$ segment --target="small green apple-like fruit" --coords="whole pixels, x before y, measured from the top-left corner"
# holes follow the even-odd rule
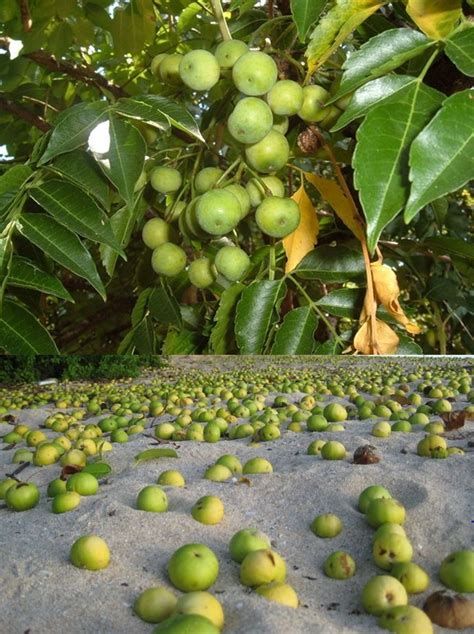
[[[135,601],[133,611],[144,621],[150,623],[160,623],[172,615],[176,607],[177,599],[171,591],[164,587],[151,587],[142,592]]]
[[[9,444],[14,444],[22,442],[23,438],[23,436],[15,431],[11,431],[4,436],[0,439],[2,443]]]
[[[232,471],[227,467],[221,464],[214,464],[206,469],[204,476],[205,479],[217,482],[222,482],[230,479],[233,475]]]
[[[246,185],[246,189],[249,195],[251,204],[253,207],[257,207],[267,195],[276,196],[282,198],[285,196],[285,187],[281,179],[275,176],[262,176],[259,180],[255,179],[251,179]],[[264,187],[262,184],[263,181]]]
[[[248,586],[258,586],[273,582],[284,582],[286,578],[286,564],[283,558],[275,551],[269,548],[260,550],[252,551],[246,555],[241,564],[240,571],[240,580],[243,585]]]
[[[137,509],[149,512],[165,512],[168,508],[168,499],[164,490],[159,485],[150,485],[143,488],[139,493],[137,497]]]
[[[298,204],[293,200],[289,198],[281,198],[274,196],[264,199],[257,208],[255,216],[256,223],[263,233],[275,238],[282,238],[293,232],[299,225],[301,216]]]
[[[188,274],[190,281],[196,288],[203,289],[212,285],[215,280],[215,275],[212,262],[209,258],[203,257],[192,261],[188,268]]]
[[[167,567],[169,578],[175,587],[184,592],[189,592],[206,590],[215,583],[219,572],[219,563],[217,558],[213,551],[205,545],[201,544],[187,544],[176,550],[170,559]]]
[[[297,114],[303,104],[304,95],[303,88],[297,82],[290,80],[282,80],[276,82],[266,96],[267,101],[272,111],[277,115],[291,116]]]
[[[180,65],[183,55],[174,53],[176,54],[167,55],[161,62],[158,69],[160,78],[164,83],[169,83],[173,85],[177,85],[181,83],[181,80],[179,70]]]
[[[253,96],[260,96],[266,94],[277,81],[278,71],[276,64],[270,56],[262,52],[247,52],[238,59],[233,66],[232,73],[232,78],[235,85],[239,91],[246,95]]]
[[[243,277],[250,267],[250,259],[246,252],[238,247],[234,246],[225,246],[218,251],[215,257],[214,263],[218,272],[230,281],[238,281]]]
[[[371,432],[371,436],[372,435],[376,437],[385,438],[390,436],[392,429],[390,423],[386,422],[378,422],[373,425]]]
[[[208,619],[200,615],[192,614],[179,614],[173,616],[156,626],[151,634],[220,634],[220,630]]]
[[[15,452],[12,459],[12,463],[17,464],[23,462],[33,462],[34,458],[34,453],[28,449],[19,449],[15,451]]]
[[[397,563],[393,565],[389,573],[396,578],[402,583],[409,594],[416,594],[424,592],[429,587],[429,577],[425,570],[415,563],[411,562],[407,562],[403,563]]]
[[[326,443],[327,442],[320,439],[311,442],[307,449],[307,454],[310,455],[320,455],[322,449]]]
[[[447,556],[442,562],[439,573],[439,577],[443,584],[449,588],[458,592],[474,592],[474,550],[466,550],[468,549],[454,552]],[[7,495],[7,504],[8,502],[8,493]]]
[[[311,528],[312,532],[319,537],[324,538],[333,538],[340,534],[343,528],[343,524],[339,517],[331,513],[327,513],[316,516],[312,523]]]
[[[5,494],[5,500],[7,507],[15,511],[25,511],[35,507],[38,503],[40,498],[40,493],[38,488],[35,484],[20,482],[8,488]]]
[[[72,564],[76,567],[94,571],[106,568],[109,564],[110,560],[110,551],[106,542],[101,538],[95,535],[83,536],[76,540],[73,545],[70,552],[70,559]]]
[[[264,458],[258,457],[253,458],[244,463],[243,470],[243,474],[258,474],[271,473],[273,472],[273,468],[270,462]]]
[[[392,432],[410,432],[412,431],[412,427],[410,423],[406,420],[402,420],[395,422],[392,426]]]
[[[323,415],[317,414],[313,414],[306,420],[306,424],[308,431],[315,431],[319,432],[327,430],[328,424],[327,419]]]
[[[274,424],[266,424],[261,428],[259,429],[256,435],[259,440],[264,441],[271,441],[280,438],[281,434],[280,430],[278,426]]]
[[[233,40],[229,40],[223,41],[217,46],[214,54],[219,64],[221,69],[226,70],[232,68],[239,58],[243,55],[248,52],[248,45],[243,41],[231,39]]]
[[[233,138],[241,143],[248,144],[256,143],[265,137],[269,132],[273,125],[273,116],[272,111],[266,102],[261,99],[254,97],[246,97],[239,101],[230,115],[228,121],[228,129]]]
[[[448,456],[453,455],[463,455],[466,453],[461,448],[457,447],[449,447],[447,450],[447,454]]]
[[[185,487],[185,480],[183,476],[179,471],[173,470],[168,470],[163,472],[162,472],[158,478],[157,483],[159,485],[179,487]]]
[[[437,413],[438,414],[448,413],[452,411],[452,407],[451,402],[445,399],[440,399],[435,402],[432,407],[433,412]]]
[[[177,275],[184,270],[186,263],[186,252],[179,246],[169,242],[166,242],[154,249],[152,255],[151,264],[154,271],[158,274],[168,277],[172,277]]]
[[[392,497],[389,491],[385,488],[379,485],[371,485],[362,491],[359,497],[358,502],[358,507],[361,512],[365,514],[372,500],[378,498],[390,498]]]
[[[123,429],[117,429],[113,431],[112,432],[110,438],[111,442],[116,443],[124,443],[128,442],[129,438],[127,431]]]
[[[268,600],[273,601],[292,608],[297,608],[299,604],[298,596],[293,588],[289,584],[278,582],[271,582],[273,583],[264,584],[256,588],[256,593],[262,596]]]
[[[224,627],[224,613],[220,603],[211,593],[204,591],[197,591],[188,593],[180,597],[176,605],[176,614],[192,614],[199,615],[208,619],[220,630]]]
[[[157,166],[150,172],[150,184],[154,190],[164,194],[172,193],[178,190],[182,184],[182,178],[181,174],[177,169],[164,166]]]
[[[74,491],[66,491],[57,494],[53,499],[52,504],[52,512],[56,514],[64,513],[70,511],[74,509],[80,504],[81,498],[80,494]]]
[[[326,576],[334,579],[343,580],[350,578],[356,573],[356,564],[353,558],[347,553],[343,551],[335,551],[328,556],[324,563],[323,569]]]
[[[232,183],[225,186],[223,190],[233,194],[238,200],[240,205],[241,210],[240,219],[246,217],[250,210],[251,205],[250,202],[250,198],[246,189],[243,185],[236,183]]]
[[[166,242],[169,242],[171,237],[171,226],[161,218],[152,218],[145,223],[142,232],[142,237],[143,241],[148,248],[154,249]]]
[[[66,492],[66,481],[58,478],[51,481],[48,486],[47,491],[47,497],[54,497],[60,493]]]
[[[380,617],[378,621],[378,626],[389,631],[395,632],[398,634],[433,634],[433,627],[431,621],[424,611],[414,606],[408,605],[403,605],[392,608],[384,612]]]
[[[200,227],[210,235],[216,235],[220,236],[230,232],[239,223],[241,216],[241,207],[239,201],[235,195],[228,191],[221,189],[216,189],[205,192],[198,200],[196,206],[196,217]]]
[[[388,522],[402,524],[404,523],[406,514],[405,509],[400,502],[392,498],[375,498],[370,503],[366,515],[369,525],[377,529],[380,525]]]
[[[176,429],[174,425],[170,423],[160,423],[155,427],[154,432],[155,437],[162,440],[169,440],[172,436]]]
[[[441,449],[447,450],[447,444],[446,440],[442,437],[434,434],[430,434],[420,441],[417,446],[417,455],[424,457],[430,457],[434,451]]]
[[[165,53],[162,53],[157,55],[152,59],[150,66],[150,70],[153,75],[157,78],[159,78],[160,77],[159,72],[159,68],[164,59],[169,55]]]
[[[290,151],[289,144],[285,136],[279,131],[272,129],[265,137],[258,142],[247,146],[245,153],[246,158],[250,166],[258,172],[262,172],[266,174],[276,172],[284,167],[288,160]]]
[[[219,425],[214,422],[208,422],[204,428],[203,433],[203,438],[205,442],[213,443],[218,442],[221,436],[221,431]]]
[[[70,476],[67,482],[66,487],[67,491],[74,491],[83,496],[95,495],[99,489],[99,484],[96,478],[92,474],[79,472]]]
[[[40,430],[33,430],[35,431],[28,432],[25,436],[26,442],[29,447],[34,447],[40,444],[40,443],[48,440],[47,436]]]
[[[393,564],[409,562],[413,555],[413,549],[410,542],[406,537],[393,533],[389,533],[378,538],[373,542],[373,557],[377,566],[385,570],[390,570]]]
[[[364,587],[362,593],[362,604],[365,611],[370,614],[378,616],[382,614],[387,610],[393,607],[408,604],[408,595],[403,585],[391,575],[378,575],[371,578]]]
[[[316,122],[321,121],[328,115],[329,110],[323,106],[325,102],[331,94],[321,86],[313,85],[303,87],[303,102],[297,114],[302,119],[307,122]]]
[[[190,88],[197,91],[206,91],[211,89],[218,81],[220,77],[220,66],[218,61],[214,55],[206,50],[196,49],[186,54],[181,61],[179,68],[179,73],[182,81]]]
[[[17,481],[12,478],[7,478],[1,481],[0,482],[0,500],[4,500],[6,495],[7,491],[17,483]]]
[[[377,539],[385,536],[389,534],[396,534],[401,536],[406,537],[405,529],[401,525],[394,523],[387,522],[379,526],[373,535],[372,540],[372,544]]]
[[[197,174],[194,181],[195,189],[198,194],[202,194],[212,189],[223,174],[223,170],[217,167],[207,167],[200,170]]]
[[[230,554],[232,559],[238,563],[242,563],[245,557],[251,552],[264,549],[269,549],[271,545],[268,536],[256,529],[249,528],[247,529],[242,529],[235,533],[231,539],[229,545]]]
[[[55,463],[59,458],[59,454],[58,450],[55,446],[50,443],[46,443],[43,445],[37,446],[33,458],[33,463],[37,466],[47,466]]]
[[[330,460],[343,460],[346,456],[346,450],[343,444],[337,441],[327,441],[321,450],[321,455],[323,459]]]
[[[210,525],[214,525],[220,523],[224,516],[224,506],[221,500],[215,496],[202,496],[195,504],[192,508],[191,513],[193,518],[203,524]]]
[[[218,458],[216,462],[217,465],[223,465],[230,469],[233,474],[242,474],[242,466],[239,460],[236,456],[230,454],[226,454]]]
[[[346,408],[342,405],[335,403],[327,405],[324,409],[323,414],[328,422],[342,422],[346,420],[348,416]]]

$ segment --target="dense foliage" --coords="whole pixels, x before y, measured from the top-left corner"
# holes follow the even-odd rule
[[[4,0],[0,9],[0,146],[6,146],[0,174],[0,350],[14,354],[96,353],[337,354],[347,349],[364,353],[472,353],[472,241],[469,237],[472,199],[465,188],[474,171],[474,111],[469,81],[474,73],[474,32],[470,18],[473,3],[459,0],[406,0],[392,3],[370,0],[235,0],[222,6],[218,1],[156,0]],[[238,115],[239,91],[250,97],[259,127],[270,117],[267,153],[262,163],[260,142],[252,140],[252,126]],[[265,72],[258,79],[259,64],[241,63],[238,72],[215,48],[231,39],[243,42],[240,56],[260,49]],[[210,192],[224,197],[225,231],[209,223]],[[218,178],[204,186],[196,180],[206,167],[218,168]],[[222,262],[224,246],[236,246],[240,264]],[[182,54],[204,50],[202,61],[181,65]],[[285,208],[285,229],[274,229],[272,218]],[[253,90],[245,84],[262,80],[267,87]]]

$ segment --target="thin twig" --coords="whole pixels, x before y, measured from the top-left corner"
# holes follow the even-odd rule
[[[223,40],[225,41],[232,40],[232,36],[230,32],[226,21],[224,15],[222,7],[220,0],[211,0],[211,4],[215,18],[218,24],[219,29]]]
[[[22,119],[43,132],[49,131],[51,127],[44,119],[34,114],[28,110],[6,98],[0,95],[0,109]]]

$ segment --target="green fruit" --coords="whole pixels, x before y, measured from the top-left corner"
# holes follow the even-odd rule
[[[245,153],[246,158],[251,168],[259,172],[267,173],[276,172],[285,166],[288,161],[290,151],[289,144],[285,136],[279,132],[272,129],[266,136],[257,143],[247,146]]]
[[[148,485],[139,492],[136,503],[139,510],[150,512],[165,512],[168,508],[168,499],[164,490],[159,485]]]
[[[447,444],[446,440],[442,437],[434,434],[430,434],[420,441],[417,446],[417,455],[424,457],[430,457],[434,451],[441,449],[446,450],[447,448]]]
[[[220,523],[224,516],[224,506],[221,500],[215,496],[204,496],[198,500],[192,508],[191,513],[193,518],[203,524],[210,525],[214,525]]]
[[[158,78],[160,78],[160,73],[159,71],[161,63],[168,57],[168,54],[164,53],[163,53],[156,55],[152,60],[150,66],[150,70],[153,75]]]
[[[254,96],[264,95],[270,90],[277,80],[278,70],[275,62],[270,56],[262,52],[248,52],[239,57],[233,66],[232,71],[232,78],[237,89],[245,95]]]
[[[323,415],[313,414],[306,420],[306,424],[308,431],[314,431],[318,432],[326,430],[328,426],[328,423],[326,419]]]
[[[225,186],[224,191],[230,192],[238,199],[241,209],[241,219],[245,217],[249,213],[250,209],[250,198],[245,187],[239,184],[235,183]]]
[[[159,623],[171,616],[174,612],[176,607],[177,599],[170,590],[164,587],[151,587],[142,592],[135,601],[133,611],[144,621],[150,623]]]
[[[413,549],[408,539],[404,536],[393,533],[389,533],[379,537],[373,542],[373,557],[377,566],[386,570],[390,570],[392,565],[398,563],[405,563],[410,561],[413,555]]]
[[[249,460],[244,464],[243,469],[243,474],[256,474],[271,473],[273,472],[273,468],[271,464],[268,460],[258,457]]]
[[[288,132],[289,126],[289,118],[285,116],[275,115],[274,114],[274,119],[272,129],[284,135]]]
[[[415,594],[424,592],[429,587],[429,577],[425,570],[424,570],[414,562],[395,563],[390,570],[390,574],[399,580],[403,585],[409,594]]]
[[[315,535],[321,538],[333,538],[340,534],[343,528],[343,523],[336,515],[329,513],[325,514],[321,514],[314,519],[311,525],[311,529]]]
[[[298,116],[306,122],[316,122],[321,121],[327,116],[328,111],[324,106],[325,101],[330,97],[330,93],[321,86],[313,85],[303,87],[303,102],[298,112]]]
[[[261,140],[268,134],[272,127],[273,123],[273,115],[269,106],[261,99],[254,97],[246,97],[237,103],[228,120],[228,129],[233,138],[242,143],[247,144],[256,143]]]
[[[248,45],[243,41],[231,39],[233,40],[227,40],[222,42],[217,46],[214,54],[222,70],[223,69],[228,69],[232,68],[238,59],[243,55],[248,52]]]
[[[242,466],[238,458],[232,455],[227,454],[220,457],[216,462],[217,465],[222,465],[226,467],[234,474],[242,474]]]
[[[101,538],[95,535],[83,536],[76,540],[73,545],[70,552],[70,561],[76,567],[94,571],[106,568],[109,564],[110,560],[110,552],[107,543]]]
[[[206,288],[212,285],[215,280],[215,276],[212,261],[205,257],[202,257],[192,261],[188,268],[188,274],[191,284],[200,289]]]
[[[387,522],[388,523],[381,524],[374,533],[372,537],[372,544],[377,539],[385,536],[389,534],[396,534],[401,536],[406,537],[406,533],[404,529],[401,525]]]
[[[66,481],[58,478],[51,481],[48,486],[47,491],[47,497],[54,497],[59,494],[66,491]]]
[[[289,198],[281,198],[273,196],[264,199],[257,208],[255,216],[256,222],[261,231],[267,235],[276,238],[282,238],[295,231],[299,224],[301,215],[298,204],[293,200]]]
[[[153,252],[151,262],[153,270],[158,274],[168,277],[172,277],[177,275],[184,270],[186,263],[186,253],[182,248],[170,242],[166,242],[157,247]]]
[[[431,621],[424,611],[414,606],[408,605],[402,605],[386,610],[380,617],[377,623],[379,627],[398,634],[433,634],[433,627]]]
[[[129,436],[128,438],[128,434],[125,430],[121,429],[117,429],[112,432],[110,438],[111,442],[118,443],[124,443],[128,442]]]
[[[264,199],[268,195],[283,198],[285,195],[285,188],[283,183],[277,176],[263,176],[259,179],[252,179],[247,183],[246,188],[249,195],[251,204],[253,207],[257,207]],[[265,189],[262,184],[262,180],[265,187]],[[269,191],[265,191],[266,188]]]
[[[52,504],[52,513],[59,514],[68,512],[74,509],[80,504],[81,498],[80,494],[74,491],[66,491],[57,494],[53,499]]]
[[[233,475],[232,471],[227,467],[221,464],[216,464],[211,466],[205,471],[204,478],[211,481],[222,482],[230,479]]]
[[[162,81],[169,84],[176,85],[181,84],[181,79],[179,70],[183,55],[177,54],[171,54],[162,60],[159,66],[159,75]]]
[[[17,449],[14,454],[11,462],[15,464],[25,462],[34,462],[34,453],[27,449]]]
[[[200,615],[192,614],[180,614],[171,617],[159,625],[153,630],[152,634],[220,634],[220,630],[208,619]]]
[[[74,491],[83,496],[93,495],[97,493],[99,486],[97,479],[91,473],[83,473],[79,472],[70,476],[67,482],[66,487],[67,491]]]
[[[288,584],[277,582],[271,582],[273,583],[264,584],[256,588],[256,593],[271,601],[279,603],[286,606],[286,607],[297,608],[299,604],[298,596],[293,588]]]
[[[223,190],[216,189],[205,192],[198,200],[196,207],[196,217],[201,228],[209,234],[214,235],[224,235],[230,232],[238,223],[241,217],[241,207],[239,202],[235,195],[230,192]]]
[[[330,460],[343,460],[346,456],[346,450],[343,444],[337,441],[327,441],[321,450],[321,455],[323,459]]]
[[[214,167],[206,167],[199,171],[196,176],[194,181],[194,185],[196,190],[198,194],[202,194],[208,191],[213,188],[224,172],[220,168]]]
[[[346,420],[348,416],[347,411],[345,407],[341,405],[336,403],[328,404],[324,409],[323,414],[327,421],[332,422],[342,422]]]
[[[377,485],[371,485],[362,491],[359,497],[358,502],[358,507],[361,512],[365,514],[372,500],[379,498],[390,498],[392,497],[389,491],[385,488],[381,486]]]
[[[167,486],[184,487],[185,485],[185,479],[179,471],[170,470],[162,472],[158,478],[157,483],[159,485]]]
[[[165,194],[171,193],[176,191],[182,186],[182,177],[179,171],[176,169],[164,166],[158,166],[153,169],[150,174],[150,183],[153,188],[154,189],[159,192]]]
[[[188,593],[180,597],[176,605],[176,614],[188,614],[199,615],[211,621],[219,630],[223,628],[224,624],[224,613],[221,604],[213,595],[208,592],[202,591]]]
[[[0,482],[0,500],[4,500],[6,495],[7,491],[17,483],[17,481],[12,478],[8,478],[1,481]]]
[[[175,587],[184,592],[189,592],[203,590],[207,590],[216,581],[219,570],[219,563],[213,551],[203,544],[187,544],[175,551],[170,560],[167,567],[169,578]]]
[[[290,80],[282,80],[276,82],[266,96],[267,101],[272,111],[277,115],[291,116],[297,114],[303,105],[304,93],[303,89],[297,82]]]
[[[197,91],[205,91],[209,90],[218,82],[220,75],[220,67],[216,58],[213,54],[206,50],[196,49],[186,54],[181,61],[179,68],[179,73],[182,81],[190,88]]]
[[[371,432],[371,436],[372,435],[376,437],[385,438],[390,436],[392,430],[391,425],[387,422],[378,422],[373,425]]]
[[[447,556],[442,562],[439,573],[439,577],[443,584],[449,588],[458,592],[474,592],[474,550],[466,550],[468,549],[454,552]],[[8,502],[8,493],[7,495],[7,504]]]
[[[238,247],[232,246],[225,246],[219,250],[215,257],[214,264],[218,272],[230,281],[238,281],[243,277],[250,267],[250,258],[243,250]]]
[[[326,441],[324,441],[320,439],[321,440],[316,440],[310,443],[310,444],[307,449],[307,454],[310,455],[320,455],[323,447],[326,443]]]
[[[323,570],[326,575],[331,578],[341,580],[347,579],[353,576],[356,570],[356,565],[354,560],[348,553],[341,551],[337,551],[330,554],[324,562]]]
[[[408,596],[404,587],[398,580],[391,576],[387,575],[378,575],[371,578],[364,587],[362,593],[362,603],[363,607],[367,613],[379,616],[391,608],[408,604]]]
[[[256,529],[242,529],[235,533],[229,542],[229,548],[232,560],[233,560],[240,564],[249,553],[258,550],[269,549],[271,545],[268,536]]]
[[[154,249],[164,243],[169,242],[172,234],[171,227],[167,222],[159,218],[152,218],[145,223],[142,232],[142,237],[143,241],[147,247]]]
[[[402,504],[393,498],[376,498],[371,501],[367,509],[366,516],[369,524],[374,528],[378,528],[380,525],[388,522],[391,523],[403,524],[405,521],[405,510]]]
[[[246,555],[241,564],[240,571],[240,580],[243,585],[248,586],[258,586],[273,582],[284,582],[286,577],[286,565],[284,559],[274,550],[270,548],[252,551]]]
[[[40,498],[40,493],[38,488],[35,484],[20,482],[8,488],[5,494],[5,500],[7,507],[15,511],[25,511],[35,507],[38,503]]]

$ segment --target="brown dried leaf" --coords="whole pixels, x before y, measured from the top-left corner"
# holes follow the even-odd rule
[[[354,340],[353,345],[356,351],[368,355],[377,353],[380,354],[394,354],[398,348],[399,338],[389,325],[376,318],[376,330],[375,337],[370,336],[372,327],[370,317],[362,325],[356,334]],[[377,350],[373,350],[372,341],[374,339],[377,346]]]
[[[81,471],[84,468],[76,465],[66,465],[62,468],[60,476],[61,481],[62,480],[67,480],[68,476]]]
[[[370,445],[365,445],[357,448],[354,453],[353,462],[355,464],[374,464],[380,462],[380,457],[377,455],[375,446]]]
[[[301,215],[299,224],[295,231],[283,239],[283,246],[287,256],[287,261],[285,271],[287,273],[291,272],[296,267],[306,254],[312,250],[317,241],[317,237],[319,232],[319,220],[313,205],[305,190],[303,183],[291,198],[299,205]]]
[[[1,417],[0,416],[0,420],[4,422],[13,423],[17,420],[17,416],[16,416],[12,414],[6,414]]]
[[[386,309],[399,323],[403,325],[408,332],[412,334],[420,334],[420,328],[408,319],[400,305],[398,299],[400,291],[396,274],[389,266],[384,264],[380,261],[371,264],[371,268],[374,287],[375,296],[378,303],[383,305]]]
[[[400,395],[395,395],[391,397],[391,401],[392,400],[402,405],[408,405],[410,402],[408,398],[404,396]]]
[[[241,477],[237,482],[237,484],[244,484],[248,486],[252,486],[251,480],[249,478],[245,477]]]
[[[468,412],[464,411],[455,411],[453,412],[445,413],[440,416],[445,424],[445,429],[448,431],[460,428],[464,426],[465,422],[468,417]]]

